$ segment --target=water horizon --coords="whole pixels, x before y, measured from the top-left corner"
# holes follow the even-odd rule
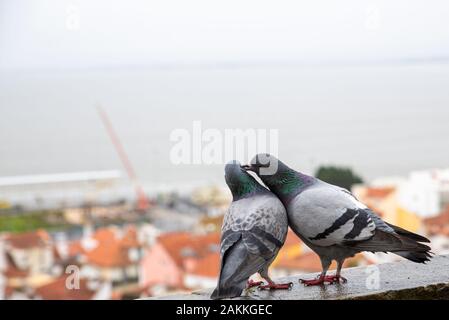
[[[126,70],[57,71],[5,72],[0,77],[0,155],[0,176],[117,169],[126,174],[95,108],[100,103],[106,110],[140,179],[144,184],[166,186],[181,184],[223,184],[223,169],[221,165],[174,165],[170,163],[169,153],[173,143],[169,141],[170,132],[177,128],[191,129],[193,121],[201,120],[205,128],[215,128],[219,130],[257,128],[279,130],[279,154],[282,160],[301,171],[312,174],[319,165],[336,165],[349,166],[367,180],[385,176],[404,176],[410,171],[430,168],[447,167],[449,151],[444,148],[449,131],[446,123],[449,118],[449,93],[444,89],[449,83],[449,64],[431,63],[422,64],[317,67],[311,66],[256,66],[249,68],[149,68]]]

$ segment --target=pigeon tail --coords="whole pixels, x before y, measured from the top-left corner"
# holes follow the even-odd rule
[[[396,254],[416,263],[424,263],[430,260],[432,256],[431,249],[430,247],[419,242],[431,242],[427,238],[417,235],[404,229],[395,229],[400,227],[394,227],[395,231],[399,233],[399,237],[404,244],[404,247],[413,246],[410,250],[400,251],[392,251]]]
[[[393,253],[411,261],[418,263],[425,263],[429,261],[432,256],[431,252],[428,251],[424,252],[403,251],[398,251]]]
[[[211,296],[211,299],[220,299],[231,298],[240,296],[243,290],[240,286],[232,286],[228,287],[219,287],[215,288]]]
[[[423,242],[428,239],[423,237],[402,229],[398,232],[398,227],[392,226],[397,233],[392,233],[379,230],[376,230],[376,234],[371,238],[365,241],[349,243],[349,245],[361,251],[382,252],[391,252],[414,262],[420,263],[424,263],[432,258],[431,248],[424,244],[420,243],[417,239]]]
[[[400,227],[393,225],[389,223],[385,222],[389,227],[393,228],[394,231],[400,235],[404,236],[415,241],[420,242],[430,243],[430,240],[425,237],[409,231]]]
[[[240,239],[225,253],[222,259],[222,265],[220,274],[218,284],[211,296],[212,299],[231,298],[240,296],[246,286],[246,282],[250,276],[263,268],[267,262],[264,258],[259,255],[253,254],[249,252],[245,244]]]

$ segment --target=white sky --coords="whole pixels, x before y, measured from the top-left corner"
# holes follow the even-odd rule
[[[315,0],[311,1],[289,0],[158,0],[103,0],[0,0],[0,68],[90,67],[95,66],[123,66],[165,63],[266,62],[296,61],[300,62],[388,60],[393,59],[427,59],[449,57],[449,2],[445,0],[387,0],[383,1],[347,0]]]

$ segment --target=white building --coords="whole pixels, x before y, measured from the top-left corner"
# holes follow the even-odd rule
[[[449,205],[449,169],[432,169],[434,170],[418,171],[410,173],[408,178],[404,182],[400,184],[398,192],[398,200],[403,207],[423,217],[429,217],[434,216],[441,212],[445,207]]]

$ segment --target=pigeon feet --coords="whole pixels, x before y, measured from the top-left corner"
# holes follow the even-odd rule
[[[299,282],[304,284],[306,286],[310,286],[323,285],[325,282],[325,277],[320,276],[319,278],[315,279],[307,280],[303,279],[299,279]]]
[[[277,284],[273,282],[274,283],[269,283],[266,285],[260,286],[259,289],[262,290],[288,290],[292,288],[293,284],[292,282],[287,283]]]
[[[261,281],[254,281],[251,279],[247,281],[247,288],[250,288],[259,286],[263,284],[263,282]]]
[[[300,279],[299,278],[299,282],[304,284],[306,286],[322,285],[326,283],[327,281],[329,284],[342,283],[346,283],[347,279],[339,275],[333,275],[331,276],[319,276],[318,278],[310,280]]]
[[[324,281],[331,283],[329,284],[340,283],[346,283],[347,281],[347,279],[339,275],[333,275],[331,276],[325,276],[325,280]]]

